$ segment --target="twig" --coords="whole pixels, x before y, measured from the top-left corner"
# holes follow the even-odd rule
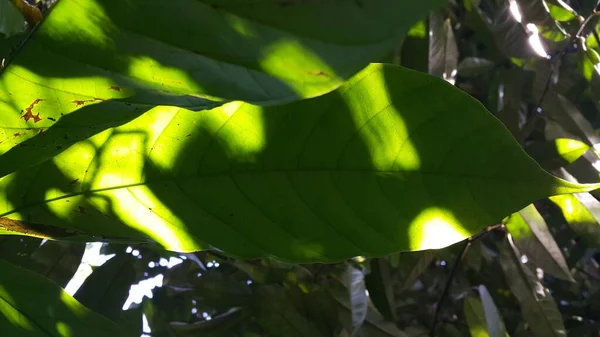
[[[478,233],[473,236],[466,239],[465,243],[456,259],[449,276],[443,291],[437,303],[435,312],[430,332],[430,336],[433,337],[435,336],[435,331],[437,327],[439,321],[439,317],[443,303],[448,294],[452,284],[452,282],[457,273],[460,263],[466,255],[467,252],[472,243],[489,233],[495,230],[500,228],[504,228],[504,224],[495,224],[497,225],[490,226]]]

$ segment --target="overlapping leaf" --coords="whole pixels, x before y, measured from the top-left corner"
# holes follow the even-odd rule
[[[476,101],[440,79],[394,66],[371,65],[334,93],[313,99],[282,106],[262,107],[236,102],[202,113],[176,108],[158,107],[121,127],[108,130],[73,146],[52,160],[36,167],[19,171],[0,179],[0,222],[5,230],[27,233],[30,228],[50,234],[59,232],[63,238],[89,236],[135,240],[153,240],[172,250],[187,251],[216,247],[238,257],[274,256],[295,261],[332,261],[360,255],[367,256],[385,255],[400,250],[417,250],[443,247],[468,237],[532,201],[553,194],[589,190],[598,186],[572,184],[549,175],[524,153],[505,128]]]
[[[67,294],[63,289],[47,279],[23,268],[17,267],[0,259],[0,267],[2,271],[0,275],[0,330],[5,336],[60,337],[81,336],[102,337],[109,336],[120,337],[125,336],[114,323],[86,308]]]
[[[0,158],[0,177],[18,168],[42,162],[73,143],[106,129],[129,121],[155,105],[173,105],[196,109],[206,109],[230,100],[242,100],[262,105],[280,103],[321,95],[334,89],[370,62],[389,51],[411,25],[441,0],[402,2],[391,0],[353,1],[259,1],[137,0],[131,1],[61,0],[0,76],[0,154],[9,153]],[[64,135],[66,130],[69,135],[49,143],[42,139],[28,140],[42,132]]]
[[[554,276],[563,279],[573,281],[572,277],[564,257],[561,251],[553,237],[544,219],[537,210],[534,205],[530,205],[516,213],[512,214],[505,222],[508,230],[514,238],[515,243],[524,255],[525,254],[538,266]]]

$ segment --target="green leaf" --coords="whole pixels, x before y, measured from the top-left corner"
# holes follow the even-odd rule
[[[547,170],[554,170],[565,166],[574,162],[586,153],[591,147],[585,143],[577,140],[565,138],[558,138],[545,142],[535,142],[527,145],[526,149],[527,153],[535,159]]]
[[[116,322],[120,316],[123,305],[127,298],[131,284],[135,283],[136,275],[133,264],[131,260],[133,257],[129,254],[121,253],[112,258],[101,266],[93,270],[92,274],[88,276],[82,285],[74,295],[74,298],[90,309]]]
[[[463,306],[463,310],[467,324],[468,324],[469,330],[471,337],[489,337],[490,335],[486,324],[486,320],[485,313],[481,300],[473,296],[468,296],[464,298]]]
[[[520,254],[510,238],[503,242],[501,247],[500,262],[507,283],[510,289],[520,304],[522,314],[534,336],[539,337],[549,337],[553,336],[562,337],[566,336],[566,332],[561,315],[552,296],[546,288],[539,282],[537,278],[527,265],[522,264],[520,260]]]
[[[513,237],[516,245],[525,255],[546,272],[554,276],[565,280],[574,281],[560,249],[553,237],[544,219],[537,210],[533,204],[531,204],[517,213],[512,214],[505,222],[507,229]]]
[[[336,91],[317,98],[280,106],[262,107],[234,101],[204,114],[175,107],[157,107],[121,127],[110,129],[73,146],[48,162],[10,174],[0,180],[0,222],[5,233],[29,233],[31,228],[72,239],[95,238],[143,241],[152,239],[172,251],[192,251],[214,247],[243,258],[275,256],[292,262],[338,261],[355,256],[383,256],[397,251],[441,248],[465,239],[535,200],[556,194],[589,191],[600,186],[575,184],[553,177],[527,156],[503,125],[474,99],[440,79],[396,66],[373,64]]]
[[[59,337],[83,336],[98,337],[120,337],[125,335],[113,322],[86,308],[70,296],[61,288],[47,279],[35,273],[0,260],[0,311],[0,329],[3,335],[14,337],[28,336]]]
[[[551,3],[547,2],[546,3],[547,7],[548,6],[551,17],[555,20],[560,22],[564,22],[572,20],[577,18],[576,14],[563,7],[564,2],[562,3],[559,2],[560,5],[555,5]]]
[[[459,53],[450,19],[444,20],[443,16],[437,12],[433,12],[429,18],[429,46],[428,69],[430,74],[442,78],[450,83],[455,84],[458,63]]]
[[[550,197],[550,200],[556,204],[560,208],[565,219],[571,228],[580,236],[595,247],[600,249],[600,202],[589,193],[578,193],[576,194],[563,195]]]
[[[429,0],[414,2],[383,0],[302,1],[298,0],[241,2],[236,0],[135,0],[131,1],[109,0],[61,0],[14,58],[0,78],[0,155],[8,151],[11,156],[0,159],[0,177],[22,167],[42,163],[72,144],[101,131],[127,122],[156,105],[172,105],[195,109],[208,109],[229,100],[241,100],[262,105],[282,103],[321,95],[338,87],[367,64],[390,50],[411,25],[442,0]],[[56,136],[51,146],[29,140],[42,131]]]
[[[50,279],[63,288],[67,285],[77,270],[79,266],[85,250],[85,243],[53,241],[47,241],[34,251],[29,260],[21,266],[38,273]]]
[[[481,300],[486,323],[489,333],[490,337],[510,337],[506,331],[504,323],[492,298],[487,289],[484,285],[480,285],[478,288]]]

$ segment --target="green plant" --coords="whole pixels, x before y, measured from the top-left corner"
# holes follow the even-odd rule
[[[595,275],[587,269],[599,241],[596,159],[598,54],[597,13],[593,5],[536,0],[444,1],[345,0],[333,1],[145,0],[62,0],[44,13],[44,20],[28,32],[2,40],[6,57],[0,77],[0,235],[0,269],[0,328],[12,335],[80,336],[87,333],[139,335],[142,314],[149,322],[153,336],[390,336],[447,335],[500,336],[511,335],[564,336],[567,330],[592,334],[597,327],[592,302],[596,295]],[[104,251],[117,255],[93,272],[72,298],[62,290],[76,271],[87,241],[105,241]],[[154,298],[121,313],[129,285],[151,275],[164,275],[164,287],[154,291]],[[171,269],[155,263],[162,258],[180,256],[186,260]],[[576,304],[558,308],[554,296]],[[585,324],[572,323],[573,317],[585,317]]]

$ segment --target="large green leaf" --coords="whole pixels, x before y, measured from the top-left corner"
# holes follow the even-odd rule
[[[67,294],[64,290],[47,279],[23,268],[17,267],[4,261],[0,260],[0,311],[0,330],[4,336],[19,337],[23,336],[32,337],[66,337],[77,336],[104,337],[108,336],[117,337],[125,336],[114,323],[86,308]]]
[[[262,105],[280,103],[321,95],[334,89],[370,62],[389,51],[415,21],[442,0],[409,1],[379,0],[302,1],[292,0],[280,2],[269,0],[247,2],[235,0],[131,0],[61,0],[16,56],[0,77],[0,154],[10,151],[10,156],[0,158],[0,177],[23,166],[42,162],[73,143],[108,128],[123,124],[156,105],[173,105],[196,109],[207,109],[228,100],[241,100]],[[37,140],[27,141],[42,131],[58,135],[51,144]],[[14,147],[21,143],[26,149]]]
[[[335,261],[354,256],[379,256],[402,250],[435,249],[460,241],[535,200],[549,195],[590,190],[599,186],[569,183],[547,174],[526,154],[501,123],[472,98],[438,78],[396,66],[375,64],[365,69],[337,91],[320,97],[281,106],[261,107],[236,101],[203,113],[172,107],[157,107],[129,123],[73,145],[51,161],[10,174],[0,180],[0,223],[6,231],[50,235],[56,234],[65,238],[98,237],[109,239],[154,240],[170,250],[190,251],[214,247],[240,257],[274,256],[293,261]]]

